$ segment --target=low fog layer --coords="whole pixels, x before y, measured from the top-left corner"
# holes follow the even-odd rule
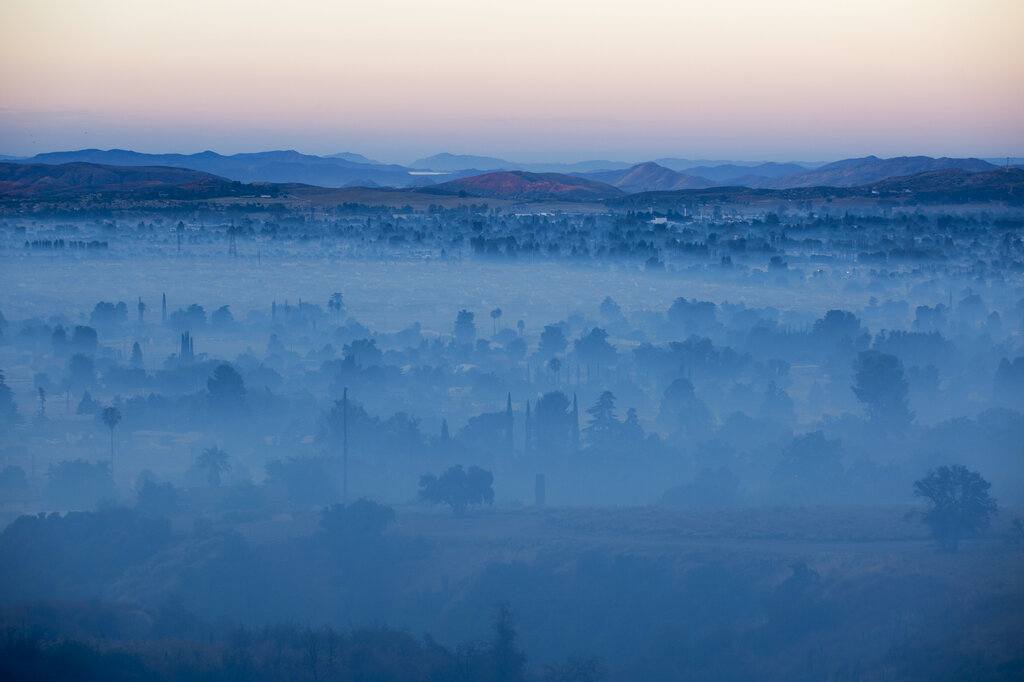
[[[939,671],[1008,679],[1024,671],[1013,605],[1024,596],[1024,460],[1024,222],[1018,213],[935,208],[824,214],[704,206],[681,212],[513,213],[480,208],[416,211],[346,206],[315,212],[230,209],[8,219],[0,223],[0,449],[0,621],[39,624],[39,660],[47,637],[91,637],[90,619],[107,618],[113,640],[141,642],[136,655],[156,671],[163,637],[192,642],[196,660],[213,661],[221,641],[252,663],[258,646],[276,646],[298,679],[360,674],[353,659],[391,657],[382,638],[404,636],[402,663],[445,679],[742,679],[758,673],[773,679],[936,679]],[[974,507],[944,517],[943,494],[969,488]],[[285,627],[240,642],[236,628]],[[967,641],[983,632],[992,637],[982,659]],[[271,675],[253,662],[246,676]],[[349,652],[328,664],[324,650]]]

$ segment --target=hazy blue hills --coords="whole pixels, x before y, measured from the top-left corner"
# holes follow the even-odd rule
[[[652,162],[641,164],[622,171],[606,171],[582,174],[589,178],[607,183],[632,193],[735,186],[740,187],[772,189],[789,189],[811,187],[856,187],[895,177],[900,177],[939,170],[956,169],[971,172],[991,170],[998,167],[979,159],[936,158],[921,156],[884,159],[869,155],[869,157],[842,160],[812,169],[795,164],[766,163],[753,166],[726,164],[719,166],[694,166],[683,172]]]
[[[772,189],[787,189],[813,187],[857,187],[891,178],[949,169],[979,172],[1000,167],[978,158],[899,157],[886,159],[873,156],[838,161],[813,168],[797,163],[691,162],[681,158],[634,164],[605,160],[595,160],[572,163],[518,163],[494,157],[443,153],[417,160],[409,166],[378,163],[358,153],[344,152],[322,157],[288,150],[223,155],[210,151],[193,154],[150,154],[118,149],[87,149],[40,154],[26,159],[1,159],[18,163],[43,164],[88,163],[121,167],[170,167],[201,171],[242,183],[262,182],[280,184],[298,183],[330,188],[351,187],[417,188],[500,171],[574,175],[615,187],[626,193],[681,190],[733,186]]]
[[[614,170],[580,174],[587,178],[608,184],[628,192],[665,191],[684,189],[702,189],[718,184],[709,179],[673,170],[653,162],[648,162],[622,170]]]
[[[853,187],[880,181],[892,177],[898,177],[939,170],[954,169],[976,172],[995,169],[994,165],[977,158],[934,158],[925,156],[899,157],[884,159],[872,156],[850,159],[833,162],[816,169],[802,171],[768,180],[752,185],[769,188],[789,188],[823,186],[836,187]]]
[[[57,164],[83,162],[114,166],[162,166],[184,168],[207,172],[240,182],[302,183],[330,187],[359,186],[387,186],[402,187],[412,184],[417,178],[406,168],[395,165],[381,165],[358,162],[351,159],[362,156],[345,153],[332,157],[324,157],[304,154],[291,150],[223,155],[210,151],[187,155],[179,154],[149,154],[120,149],[107,150],[90,149],[74,151],[47,153],[24,159],[25,163]]]
[[[421,192],[440,194],[463,194],[476,197],[518,200],[547,200],[596,201],[624,195],[624,191],[611,185],[582,177],[556,173],[534,173],[523,171],[500,171],[450,181],[421,189]]]
[[[446,171],[451,172],[464,171],[468,169],[478,169],[482,172],[501,170],[517,170],[530,172],[585,173],[598,171],[626,169],[634,165],[626,162],[606,160],[592,160],[570,163],[551,163],[519,162],[493,157],[443,153],[416,160],[410,164],[411,168],[419,170]]]
[[[714,166],[701,165],[685,169],[688,174],[727,184],[746,184],[739,181],[745,178],[775,178],[809,171],[808,167],[793,163],[782,163],[768,162],[752,166],[732,164],[725,164]]]

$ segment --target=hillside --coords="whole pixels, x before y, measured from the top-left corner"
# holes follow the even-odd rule
[[[114,166],[160,166],[191,169],[214,174],[239,182],[301,183],[330,187],[355,186],[385,186],[404,187],[414,183],[418,176],[411,175],[408,169],[400,166],[371,164],[354,161],[351,154],[334,157],[325,157],[303,154],[293,150],[246,153],[225,156],[211,151],[194,154],[149,154],[117,149],[107,150],[87,149],[75,151],[47,153],[26,159],[22,163],[60,164],[82,162]]]
[[[959,169],[945,169],[907,176],[890,178],[864,187],[864,190],[882,195],[911,194],[919,201],[933,202],[937,201],[958,203],[969,201],[1003,201],[1019,204],[1024,202],[1024,169],[1012,167],[975,172]]]
[[[541,200],[595,201],[625,195],[623,191],[610,185],[585,178],[555,173],[533,173],[522,171],[502,171],[463,178],[421,189],[423,193],[455,195],[462,193],[470,196],[499,199],[524,200],[532,201]]]
[[[732,204],[747,204],[766,202],[853,200],[915,202],[930,204],[1000,202],[1018,206],[1024,204],[1024,170],[1017,168],[997,168],[993,170],[974,172],[958,169],[948,169],[888,178],[878,182],[852,187],[837,187],[821,186],[774,189],[742,187],[711,187],[704,189],[638,193],[608,201],[610,206],[637,206],[670,205],[689,202]]]
[[[276,192],[275,188],[246,185],[207,173],[193,170],[164,167],[130,167],[102,165],[87,163],[69,163],[61,165],[0,163],[0,195],[21,198],[55,198],[94,193],[128,195],[135,199],[161,196],[165,198],[186,199],[249,195]]]
[[[855,187],[881,181],[887,178],[913,175],[947,169],[959,169],[975,172],[991,170],[997,167],[979,159],[935,158],[923,156],[882,159],[874,156],[868,156],[863,158],[847,159],[828,164],[817,169],[803,171],[768,180],[758,186],[777,189],[826,186],[833,187]]]
[[[684,189],[701,189],[713,186],[717,184],[709,180],[673,170],[652,162],[648,162],[623,170],[581,174],[582,177],[606,183],[630,193],[650,191],[668,191]]]

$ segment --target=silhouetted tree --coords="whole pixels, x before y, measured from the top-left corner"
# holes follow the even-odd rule
[[[6,383],[6,379],[3,371],[0,371],[0,423],[13,424],[20,422],[20,417],[17,412],[17,406],[13,399],[13,393],[10,387]]]
[[[68,362],[68,379],[71,386],[76,389],[82,389],[93,385],[96,381],[95,366],[92,358],[85,354],[77,353],[72,355]]]
[[[557,325],[546,325],[541,333],[538,352],[544,358],[551,358],[565,351],[568,345],[565,335],[561,327]]]
[[[496,308],[489,313],[492,319],[492,333],[496,335],[496,328],[497,322],[500,318],[502,316],[502,312],[501,308]]]
[[[465,471],[461,465],[455,465],[446,470],[440,477],[430,474],[425,474],[420,477],[419,500],[433,504],[445,504],[451,507],[455,514],[463,514],[468,506],[476,504],[492,504],[494,499],[493,486],[493,476],[491,472],[472,465]]]
[[[601,393],[594,405],[586,410],[590,417],[589,423],[583,430],[583,434],[592,447],[606,446],[615,444],[622,436],[622,423],[615,417],[615,397],[612,392],[606,390]]]
[[[339,317],[344,313],[345,309],[342,293],[338,292],[331,293],[328,303],[328,308],[332,316]]]
[[[103,423],[110,429],[110,469],[113,473],[114,453],[114,430],[122,418],[121,412],[115,406],[108,406],[102,410],[101,416]]]
[[[365,498],[361,498],[348,505],[337,503],[325,508],[321,513],[319,524],[332,542],[354,547],[379,538],[389,524],[395,521],[395,511],[390,507]]]
[[[608,364],[614,362],[617,354],[615,349],[607,340],[608,336],[607,332],[599,327],[595,327],[587,334],[574,342],[574,350],[580,362],[588,366],[595,365],[599,368],[603,364]]]
[[[213,374],[207,381],[207,385],[212,406],[216,408],[231,411],[238,410],[242,407],[246,391],[242,377],[231,365],[224,363],[216,367]]]
[[[76,414],[81,415],[93,415],[99,412],[102,408],[101,404],[97,401],[93,399],[89,392],[85,391],[76,409]]]
[[[518,637],[513,625],[512,611],[507,603],[502,603],[498,607],[494,625],[495,635],[491,645],[489,654],[492,679],[498,682],[516,682],[526,679],[526,656],[518,641]]]
[[[572,414],[569,410],[570,404],[568,397],[561,391],[553,391],[544,395],[537,401],[534,412],[533,427],[533,435],[537,450],[546,455],[564,454],[572,450],[573,438]]]
[[[562,364],[560,359],[556,357],[552,357],[547,363],[548,369],[550,373],[554,374],[556,381],[558,381],[560,375],[560,371]]]
[[[860,353],[854,365],[855,374],[855,383],[851,388],[859,400],[865,405],[871,421],[887,427],[900,428],[907,426],[914,417],[907,403],[908,384],[904,376],[903,367],[899,359],[892,355],[875,351],[865,351]]]
[[[95,329],[91,327],[79,325],[74,328],[71,344],[72,352],[79,353],[90,356],[94,354],[98,345],[98,336]]]
[[[927,507],[923,520],[942,548],[956,551],[960,538],[978,535],[988,527],[991,518],[998,513],[998,505],[988,492],[992,485],[978,474],[961,465],[941,466],[914,483],[914,495],[925,499]]]
[[[196,461],[195,466],[200,470],[205,471],[209,485],[213,487],[219,486],[221,481],[221,474],[230,470],[230,465],[228,459],[228,454],[223,450],[216,446],[212,446],[202,452]]]
[[[146,479],[138,490],[136,506],[140,514],[149,517],[165,517],[173,515],[177,510],[177,494],[172,484],[168,482],[159,484],[152,480]]]
[[[476,328],[474,322],[475,314],[464,309],[458,313],[454,328],[454,334],[457,345],[472,345],[476,335]]]
[[[141,348],[138,342],[134,342],[133,345],[130,358],[130,363],[133,368],[142,369],[144,363]]]

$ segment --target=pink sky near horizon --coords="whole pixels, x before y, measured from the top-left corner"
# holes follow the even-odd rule
[[[313,153],[353,151],[401,162],[442,150],[548,161],[611,157],[635,160],[660,156],[815,160],[864,155],[1024,156],[1024,3],[1014,0],[864,0],[860,2],[724,0],[696,3],[639,0],[634,3],[526,0],[513,4],[439,0],[432,3],[391,0],[367,3],[166,0],[6,1],[0,5],[0,153],[24,155],[60,149],[121,147],[154,152],[215,150],[224,153],[286,147]]]

